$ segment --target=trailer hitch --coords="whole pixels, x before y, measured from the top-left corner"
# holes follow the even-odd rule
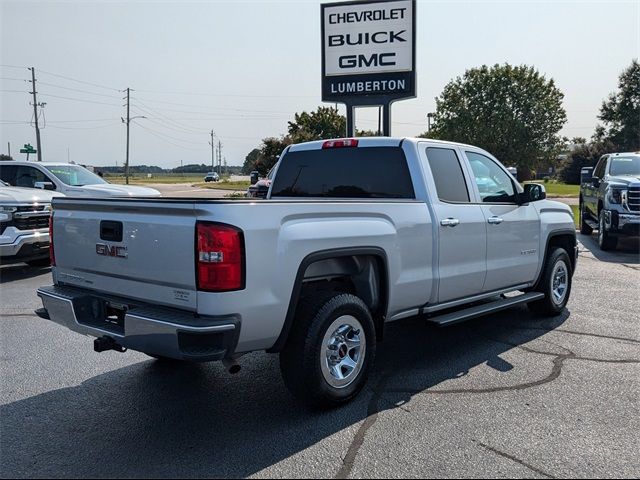
[[[94,340],[94,351],[99,353],[105,351],[114,350],[123,353],[127,351],[127,349],[116,343],[116,341],[111,337],[105,335]]]

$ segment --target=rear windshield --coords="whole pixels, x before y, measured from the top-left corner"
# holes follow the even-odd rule
[[[345,198],[415,198],[412,182],[403,150],[399,147],[354,147],[291,152],[284,155],[274,180],[271,197],[322,197]]]

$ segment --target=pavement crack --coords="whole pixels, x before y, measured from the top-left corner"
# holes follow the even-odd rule
[[[344,479],[349,478],[354,466],[357,455],[363,444],[367,433],[377,420],[379,412],[379,404],[382,396],[385,391],[385,386],[391,375],[388,371],[383,373],[373,390],[373,395],[369,402],[367,410],[367,417],[360,426],[349,446],[346,454],[343,460],[342,465],[335,478],[340,479]]]
[[[495,448],[475,440],[473,441],[483,448],[497,455],[510,460],[536,473],[545,477],[554,479],[556,477],[547,473],[536,467],[531,465],[516,457],[510,454],[501,451]]]

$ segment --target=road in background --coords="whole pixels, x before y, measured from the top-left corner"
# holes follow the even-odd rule
[[[603,253],[596,248],[595,237],[580,236],[580,258],[567,311],[557,318],[537,318],[521,307],[442,330],[415,319],[389,325],[367,388],[352,404],[327,412],[309,411],[295,403],[281,382],[277,356],[258,352],[241,358],[242,372],[231,377],[220,364],[186,364],[158,362],[138,352],[94,354],[91,340],[32,315],[39,304],[34,288],[50,282],[49,270],[14,266],[0,268],[0,477],[96,476],[123,477],[491,477],[640,477],[638,434],[640,430],[640,254],[634,244],[623,240],[621,251]]]

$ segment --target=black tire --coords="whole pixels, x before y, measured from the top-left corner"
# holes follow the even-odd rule
[[[584,205],[582,201],[580,203],[580,233],[584,235],[591,235],[593,231],[593,228],[585,221],[586,219],[586,214]]]
[[[605,218],[604,210],[601,210],[599,214],[598,244],[601,250],[606,251],[613,250],[617,247],[618,238],[612,235],[606,230],[604,218]]]
[[[297,311],[294,324],[284,348],[280,355],[280,366],[285,385],[296,398],[306,405],[315,408],[333,408],[352,400],[364,387],[375,358],[376,348],[376,334],[373,320],[368,308],[360,298],[351,294],[330,292],[322,292],[302,300]],[[327,352],[328,346],[323,345],[326,334],[331,336],[330,327],[342,316],[354,317],[361,326],[364,333],[364,358],[360,357],[360,361],[356,362],[360,366],[348,385],[337,387],[329,383],[325,376],[329,374]],[[349,350],[343,355],[341,346],[336,351],[336,360],[338,354],[343,358],[351,355]]]
[[[560,314],[564,309],[570,297],[572,282],[572,276],[571,263],[569,255],[563,248],[553,248],[546,259],[541,279],[533,290],[545,294],[545,298],[528,304],[529,309],[534,313],[546,316],[555,316]],[[556,269],[557,265],[560,271],[563,267],[558,264],[564,263],[564,271],[566,276],[566,287],[560,300],[553,295],[554,277],[558,272]]]
[[[46,267],[50,266],[50,259],[51,258],[47,257],[41,259],[33,260],[26,262],[29,266],[34,267]]]

